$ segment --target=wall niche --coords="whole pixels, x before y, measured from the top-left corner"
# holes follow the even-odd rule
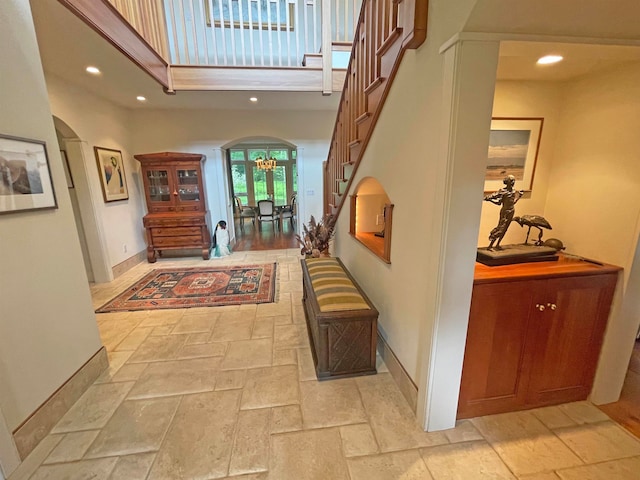
[[[393,205],[381,184],[373,176],[362,179],[356,188],[354,194],[350,196],[350,233],[353,237],[386,263],[391,263],[390,259]]]

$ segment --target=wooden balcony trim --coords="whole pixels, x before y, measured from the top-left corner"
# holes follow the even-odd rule
[[[313,91],[322,92],[322,69],[309,67],[270,67],[248,66],[201,66],[173,65],[171,68],[173,85],[173,89],[177,91],[187,91],[192,90],[203,91],[207,90],[230,91],[236,90],[257,91]],[[342,69],[333,69],[332,89],[339,92],[344,82],[346,71]]]
[[[166,89],[170,89],[170,82],[168,76],[168,64],[107,0],[57,0],[133,62],[157,81]]]

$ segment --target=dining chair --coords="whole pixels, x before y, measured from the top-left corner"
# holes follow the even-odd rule
[[[262,222],[272,222],[273,226],[273,231],[276,232],[276,223],[280,224],[279,223],[279,216],[276,212],[274,206],[274,202],[271,200],[259,200],[258,203],[258,213],[257,217],[259,222],[259,227],[261,230]]]
[[[291,198],[291,203],[285,206],[281,209],[280,216],[280,223],[281,227],[285,219],[290,219],[292,230],[295,224],[297,213],[297,195],[293,194]]]
[[[254,226],[255,226],[255,213],[253,208],[243,206],[242,201],[238,196],[234,196],[235,206],[235,216],[240,219],[240,224],[241,230],[244,230],[244,222],[245,218],[251,218]]]

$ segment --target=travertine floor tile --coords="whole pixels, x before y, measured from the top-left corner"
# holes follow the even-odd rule
[[[214,390],[217,371],[222,357],[207,357],[209,358],[194,359],[166,362],[160,362],[149,364],[129,394],[129,399],[136,399],[210,391]]]
[[[362,423],[368,421],[355,381],[350,378],[323,382],[313,381],[300,382],[301,398],[301,405],[304,429],[326,427]]]
[[[223,342],[245,340],[249,340],[251,337],[254,321],[253,317],[245,318],[241,317],[233,320],[225,320],[223,314],[214,327],[210,341],[217,342]],[[243,312],[238,312],[242,315]]]
[[[593,463],[633,456],[640,456],[640,441],[618,425],[611,421],[559,429],[554,432],[566,444],[586,463]],[[638,474],[640,479],[640,470]]]
[[[156,455],[155,453],[144,453],[133,455],[123,456],[119,458],[109,480],[145,480]]]
[[[125,382],[123,383],[110,383],[91,386],[69,410],[59,422],[52,430],[52,433],[58,433],[85,430],[92,430],[102,428],[133,386],[133,382]]]
[[[176,359],[180,359],[199,358],[217,356],[221,357],[225,355],[227,348],[227,343],[221,342],[215,342],[211,343],[206,343],[191,345],[183,345],[176,356]]]
[[[99,432],[97,429],[90,431],[74,432],[63,435],[64,437],[43,463],[44,464],[69,462],[81,459],[97,436]]]
[[[515,478],[490,445],[483,441],[468,442],[439,446],[420,450],[422,456],[434,478],[438,480],[465,480],[470,479],[479,480],[483,479],[490,480],[511,480]]]
[[[530,412],[515,412],[476,418],[471,421],[515,474],[519,475],[537,473],[580,465],[581,461],[577,456]]]
[[[127,401],[123,402],[100,433],[85,456],[89,458],[123,455],[156,451],[160,448],[160,444],[180,401],[179,397],[136,401]]]
[[[529,411],[533,414],[548,428],[553,429],[573,426],[577,423],[568,416],[557,406],[551,406],[531,410]]]
[[[299,405],[287,405],[289,406],[275,407],[271,409],[271,424],[270,433],[281,433],[294,431],[298,431],[302,429],[302,414]]]
[[[185,314],[181,319],[179,323],[177,323],[171,333],[174,334],[211,332],[217,319],[220,314],[212,314],[211,316],[203,315],[189,315]]]
[[[482,435],[478,431],[469,420],[461,420],[455,423],[457,424],[455,428],[443,431],[449,442],[454,443],[479,440],[483,439]]]
[[[337,429],[328,429],[312,430],[274,435],[271,438],[271,453],[269,463],[269,480],[349,480],[346,463],[340,448],[340,437]]]
[[[266,471],[268,467],[270,428],[270,409],[260,409],[258,410],[245,410],[240,412],[236,429],[229,470],[229,475],[236,475]]]
[[[286,366],[267,367],[248,370],[246,383],[242,393],[241,409],[247,409],[261,408],[294,404],[299,404],[298,379],[296,366],[284,365]]]
[[[37,469],[31,480],[82,480],[86,479],[97,480],[107,480],[115,466],[118,458],[104,458],[106,459],[87,460],[74,463],[68,463],[43,466]]]
[[[342,440],[343,452],[346,457],[350,457],[377,454],[379,450],[372,431],[368,423],[363,423],[365,424],[349,425],[340,427],[340,433]]]
[[[588,401],[584,401],[580,402],[576,402],[557,406],[564,413],[578,424],[591,423],[595,423],[610,420],[608,416]]]
[[[289,325],[276,325],[274,331],[274,348],[278,350],[282,349],[301,348],[308,347],[309,343],[308,335],[306,325],[294,324]]]
[[[199,479],[218,478],[227,476],[233,438],[234,427],[237,422],[240,392],[235,390],[184,396],[150,473],[149,480]]]
[[[186,341],[187,335],[168,335],[164,336],[148,336],[130,358],[128,362],[133,363],[161,361],[174,359],[180,349]]]
[[[347,461],[352,480],[388,480],[392,479],[413,480],[428,480],[433,479],[428,470],[424,462],[416,450],[397,452],[371,456],[350,458]]]
[[[640,466],[640,457],[623,459],[592,465],[582,466],[564,470],[559,470],[555,473],[563,480],[636,480],[639,478]]]
[[[225,370],[234,369],[243,369],[250,368],[271,366],[273,349],[272,338],[231,342],[230,343],[221,365],[221,369]]]
[[[382,452],[432,446],[448,443],[446,436],[441,432],[428,433],[419,428],[414,415],[389,373],[376,375],[356,378],[356,382],[360,390],[365,408],[369,416],[372,428]]]

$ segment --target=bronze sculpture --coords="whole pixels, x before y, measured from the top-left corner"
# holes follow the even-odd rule
[[[497,226],[491,231],[489,237],[490,243],[486,250],[501,250],[500,243],[507,231],[514,217],[515,209],[515,205],[525,192],[521,190],[519,191],[514,190],[515,178],[513,175],[508,175],[503,181],[505,187],[491,194],[485,196],[483,200],[501,206],[499,222]]]

